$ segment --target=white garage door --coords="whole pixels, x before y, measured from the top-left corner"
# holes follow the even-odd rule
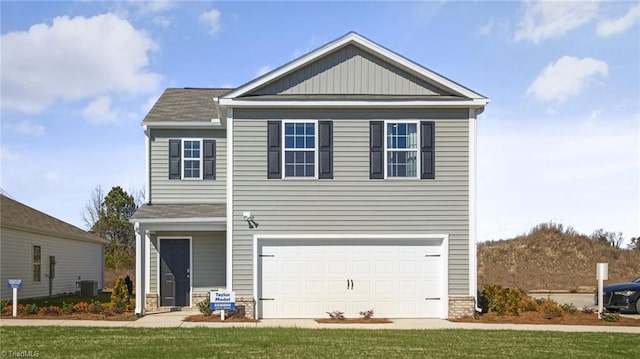
[[[327,317],[326,312],[338,310],[344,312],[347,317],[360,317],[358,312],[373,309],[376,317],[397,318],[417,318],[440,317],[442,312],[442,271],[441,242],[395,241],[320,241],[262,240],[258,247],[258,303],[261,318],[318,318]]]

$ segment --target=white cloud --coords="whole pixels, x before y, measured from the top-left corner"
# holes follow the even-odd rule
[[[263,65],[265,66],[262,66],[256,71],[255,76],[258,77],[263,75],[271,71],[272,70],[271,66],[267,65]]]
[[[220,27],[220,18],[221,14],[218,10],[214,8],[201,14],[199,17],[199,22],[207,28],[208,32],[212,35],[219,31]]]
[[[1,80],[3,91],[2,107],[24,112],[39,113],[55,100],[79,100],[102,95],[113,92],[137,95],[157,91],[162,79],[161,75],[149,71],[149,52],[157,50],[158,46],[145,32],[134,28],[128,21],[110,13],[86,18],[81,16],[72,18],[65,16],[54,18],[51,25],[42,23],[34,25],[27,31],[11,32],[1,36],[2,56],[2,69]]]
[[[132,118],[134,115],[123,110],[112,107],[112,102],[110,96],[100,96],[91,102],[83,109],[82,114],[87,121],[94,124],[113,124],[121,122],[124,120]]]
[[[609,19],[601,20],[598,24],[596,30],[597,34],[602,37],[606,37],[620,33],[624,32],[633,26],[640,18],[640,4],[630,8],[628,12],[624,15],[618,18],[614,19]]]
[[[17,123],[7,123],[7,129],[13,132],[18,134],[29,135],[38,137],[44,135],[45,130],[44,126],[36,123],[34,123],[28,120],[24,120]]]
[[[492,34],[495,24],[495,20],[492,16],[485,25],[481,26],[478,30],[478,34],[484,36],[488,36]]]
[[[176,2],[168,0],[154,0],[152,1],[135,1],[134,3],[138,9],[141,14],[152,14],[161,13],[170,10],[176,6]]]
[[[172,22],[171,18],[168,18],[170,17],[159,15],[161,16],[157,16],[152,19],[152,22],[156,25],[166,28],[170,26]]]
[[[527,90],[527,94],[532,95],[539,100],[544,101],[552,101],[561,102],[565,101],[568,97],[576,95],[582,90],[584,86],[596,76],[607,77],[608,73],[608,66],[606,62],[588,57],[582,59],[570,56],[563,56],[554,63],[549,64],[536,78],[532,83]]]
[[[16,153],[11,150],[6,146],[1,146],[0,149],[0,160],[5,161],[10,161],[20,159],[20,156]]]
[[[515,41],[528,40],[537,44],[546,39],[562,36],[569,31],[574,29],[592,20],[598,14],[599,2],[559,1],[546,1],[532,2],[528,1],[523,4],[523,15],[517,26],[514,37]]]

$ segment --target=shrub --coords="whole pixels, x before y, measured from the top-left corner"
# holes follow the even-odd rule
[[[610,322],[618,322],[620,319],[620,315],[616,313],[613,313],[605,312],[601,314],[601,318],[603,321]]]
[[[88,307],[88,311],[91,313],[95,314],[99,314],[103,312],[104,309],[102,303],[99,302],[99,301],[95,301],[91,303],[90,303]]]
[[[591,314],[595,313],[595,311],[594,309],[589,307],[586,305],[584,305],[581,310],[582,312],[587,314]]]
[[[4,310],[5,311],[0,314],[4,315],[11,316],[13,315],[13,305],[7,305]],[[17,314],[19,314],[19,315],[24,313],[24,305],[22,304],[18,304],[17,310]]]
[[[374,314],[374,310],[372,309],[369,310],[360,312],[359,313],[363,318],[364,319],[371,319],[371,316],[372,318]]]
[[[57,306],[43,306],[45,307],[41,307],[38,312],[39,315],[59,315],[61,312],[61,308]]]
[[[82,301],[81,302],[77,302],[77,303],[73,305],[73,312],[76,313],[88,313],[89,311],[89,303]]]
[[[0,315],[5,315],[6,310],[9,305],[8,306],[8,301],[0,301]]]
[[[344,314],[344,312],[338,311],[335,311],[331,312],[326,312],[330,317],[332,319],[341,319],[339,320],[345,319]]]
[[[517,315],[521,312],[528,311],[533,311],[537,310],[537,303],[520,289],[516,288],[515,289],[507,288],[497,285],[485,285],[482,291],[480,302],[486,302],[487,312],[495,312],[500,316],[507,314]]]
[[[539,307],[539,311],[544,318],[547,319],[558,318],[563,315],[563,309],[559,304],[552,300],[548,299],[542,303]]]
[[[61,313],[66,314],[72,314],[74,311],[74,307],[73,303],[69,303],[63,302],[62,308],[61,309]]]
[[[199,302],[197,304],[199,311],[206,316],[210,316],[212,312],[210,306],[210,300],[211,299],[207,298],[206,299]]]
[[[28,315],[34,315],[38,314],[39,310],[39,307],[35,304],[27,304],[24,306],[23,313],[23,314]]]
[[[110,297],[113,309],[121,312],[127,309],[129,304],[129,299],[128,288],[126,284],[124,279],[120,277],[116,281],[113,291]]]
[[[563,313],[572,315],[576,313],[577,311],[577,309],[573,303],[570,303],[566,304],[561,304],[560,306],[563,312]]]

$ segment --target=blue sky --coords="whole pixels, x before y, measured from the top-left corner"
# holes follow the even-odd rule
[[[588,234],[599,228],[624,233],[626,238],[640,235],[640,5],[634,1],[606,2],[231,2],[132,2],[1,2],[1,188],[13,198],[82,228],[81,210],[97,184],[108,190],[117,184],[129,190],[144,187],[144,136],[139,122],[166,87],[236,87],[352,30],[387,48],[491,98],[491,102],[478,120],[478,240],[508,238],[525,232],[540,222],[556,221]]]

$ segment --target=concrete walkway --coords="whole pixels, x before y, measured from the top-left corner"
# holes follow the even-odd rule
[[[640,334],[640,327],[606,326],[537,325],[523,324],[494,324],[472,323],[459,323],[436,319],[393,319],[393,323],[383,324],[320,324],[311,319],[264,319],[257,323],[227,322],[184,322],[183,318],[199,313],[194,311],[179,311],[166,313],[150,314],[134,321],[107,321],[85,320],[52,320],[30,319],[0,319],[0,326],[4,327],[11,326],[52,326],[97,327],[121,327],[144,328],[178,327],[185,328],[205,327],[212,328],[247,327],[263,328],[276,327],[287,327],[321,329],[383,329],[406,330],[454,329],[501,330],[557,331],[568,332],[602,332],[635,333]]]

